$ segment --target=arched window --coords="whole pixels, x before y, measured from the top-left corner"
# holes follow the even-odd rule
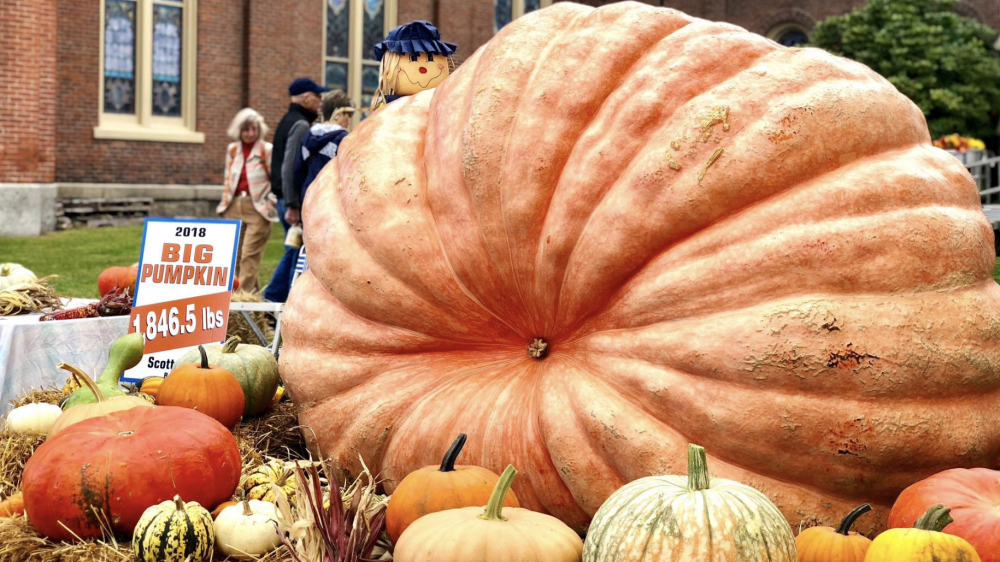
[[[806,44],[809,42],[808,30],[802,24],[795,22],[785,22],[775,26],[767,33],[767,37],[786,47],[791,47]]]
[[[396,26],[397,0],[325,0],[324,70],[323,74],[327,87],[343,89],[359,107],[357,120],[366,116],[379,81],[379,62],[374,59],[374,45],[382,41],[388,32]]]
[[[494,0],[494,34],[510,22],[525,14],[539,9],[551,5],[552,0]]]

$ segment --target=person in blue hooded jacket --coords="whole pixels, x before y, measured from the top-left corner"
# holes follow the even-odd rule
[[[321,109],[322,122],[313,125],[302,140],[301,148],[296,156],[295,167],[295,183],[300,186],[303,203],[309,187],[325,166],[337,155],[341,141],[347,136],[350,120],[355,110],[354,102],[340,89],[329,92],[324,96]]]

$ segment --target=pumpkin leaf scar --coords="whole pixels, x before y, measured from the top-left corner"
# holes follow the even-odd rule
[[[706,174],[708,170],[716,161],[720,157],[724,151],[723,147],[718,147],[714,152],[709,158],[703,169],[700,173],[698,179],[698,184],[700,185]]]
[[[676,162],[672,159],[672,154],[670,151],[666,151],[666,160],[667,158],[669,168],[679,172],[682,168],[681,165]]]
[[[730,125],[728,124],[729,106],[715,106],[710,111],[702,125],[702,141],[707,142],[711,135],[713,127],[719,124],[723,124],[723,131],[730,131]]]

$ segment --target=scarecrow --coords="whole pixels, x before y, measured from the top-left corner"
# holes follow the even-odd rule
[[[375,59],[380,61],[380,80],[372,101],[372,111],[403,96],[412,95],[437,86],[448,76],[455,66],[453,56],[458,45],[441,41],[438,29],[429,22],[419,20],[397,27],[388,33],[384,41],[374,46]]]

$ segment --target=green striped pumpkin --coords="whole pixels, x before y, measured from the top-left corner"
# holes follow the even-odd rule
[[[140,562],[211,562],[215,539],[213,520],[210,513],[196,502],[184,503],[178,495],[171,501],[166,501],[146,509],[134,530],[132,545],[135,558]]]
[[[241,344],[239,336],[231,336],[225,343],[205,346],[209,363],[231,372],[239,382],[244,392],[245,399],[244,418],[254,416],[266,410],[271,404],[279,383],[279,374],[277,361],[268,349],[261,346],[249,344]],[[177,364],[194,363],[200,362],[199,352],[193,349],[180,358]]]
[[[658,476],[642,478],[624,486],[611,495],[595,514],[585,542],[582,562],[669,562],[694,561],[717,562],[738,560],[742,562],[797,562],[795,539],[789,525],[775,505],[756,489],[730,480],[709,478],[705,449],[696,445],[689,445],[688,476]]]

